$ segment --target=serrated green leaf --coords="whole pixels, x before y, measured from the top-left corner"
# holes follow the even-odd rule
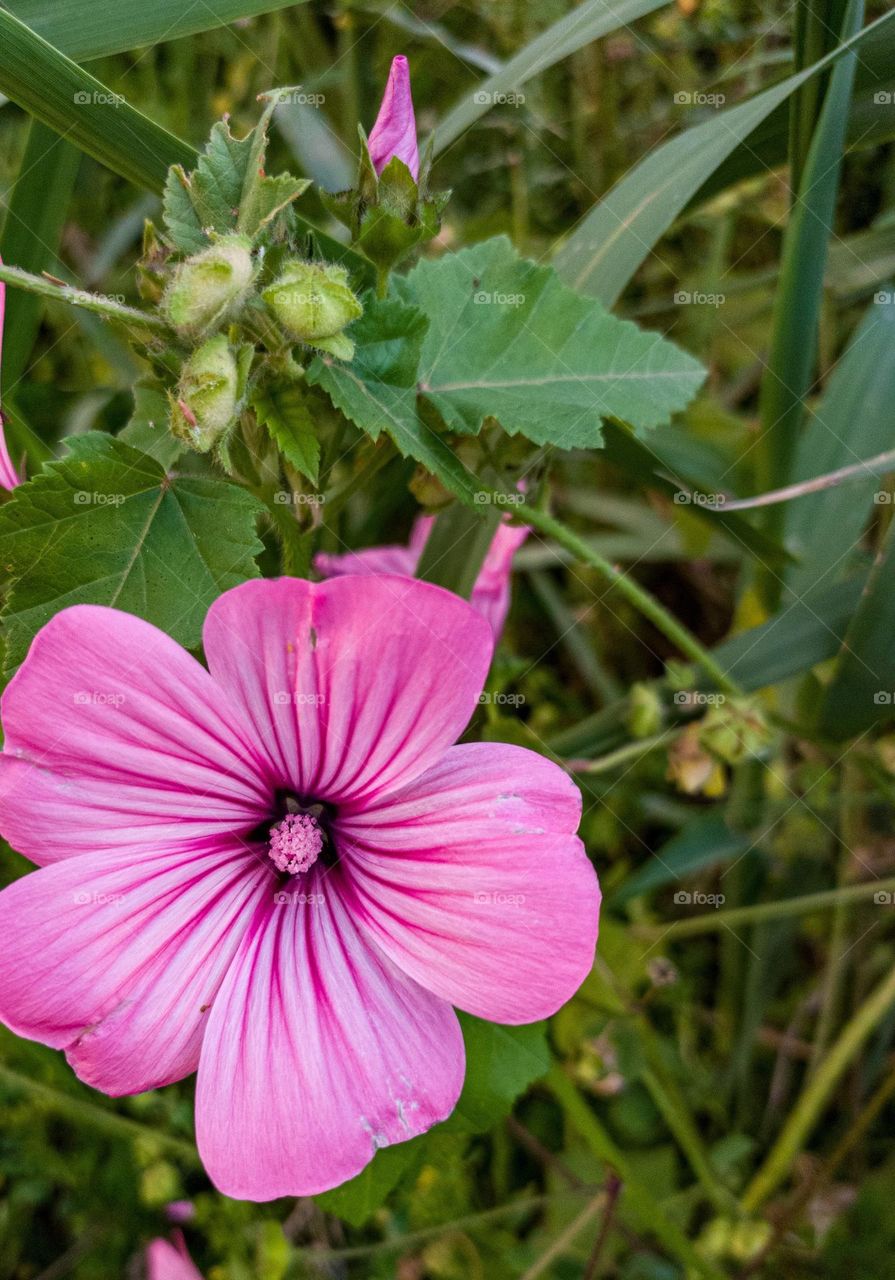
[[[690,401],[706,375],[698,362],[660,337],[610,315],[597,301],[573,293],[551,269],[520,258],[508,239],[501,236],[455,254],[421,262],[397,287],[405,301],[417,304],[430,320],[420,360],[419,390],[434,404],[451,430],[477,434],[487,416],[496,417],[507,432],[567,449],[600,445],[602,419],[618,416],[640,432],[662,424]]]
[[[318,356],[307,370],[307,381],[324,389],[336,407],[374,440],[385,430],[404,457],[414,458],[439,478],[449,491],[466,503],[474,503],[476,491],[481,487],[439,434],[422,421],[417,412],[415,384],[417,361],[429,321],[419,310],[394,298],[383,300],[366,297],[364,314],[349,330],[357,348],[351,364],[337,362],[328,357]]]
[[[488,1131],[509,1112],[517,1098],[536,1080],[545,1074],[550,1065],[550,1053],[546,1035],[546,1024],[542,1022],[519,1026],[505,1026],[485,1021],[458,1011],[464,1037],[467,1064],[464,1085],[456,1107],[442,1129],[474,1133]]]
[[[268,224],[306,190],[311,184],[310,180],[297,178],[287,172],[274,176],[264,176],[254,185],[241,207],[237,225],[238,230],[253,237],[258,231]]]
[[[266,428],[288,462],[300,473],[316,485],[319,471],[320,445],[311,413],[300,385],[273,383],[257,390],[251,398],[251,404],[259,420]]]
[[[83,602],[113,605],[149,620],[188,648],[200,642],[202,622],[210,604],[222,592],[259,573],[253,557],[263,548],[255,533],[255,521],[263,506],[243,489],[215,480],[194,477],[170,478],[157,461],[110,436],[92,433],[71,439],[69,457],[50,464],[28,484],[19,487],[0,513],[0,561],[13,581],[3,616],[7,640],[7,666],[12,669],[22,661],[36,632],[62,607]]]
[[[201,251],[208,243],[191,198],[189,179],[181,165],[173,165],[168,172],[163,193],[163,220],[168,239],[173,247],[188,255]]]

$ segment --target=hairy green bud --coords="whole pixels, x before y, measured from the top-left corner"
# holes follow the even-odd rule
[[[236,422],[239,405],[239,387],[240,377],[238,360],[225,335],[221,334],[210,339],[197,349],[183,367],[176,394],[172,398],[171,430],[173,434],[199,452],[206,452],[225,437]]]
[[[319,348],[343,359],[350,359],[355,349],[351,340],[342,332],[346,326],[362,314],[363,308],[348,284],[348,273],[343,267],[305,262],[296,259],[286,262],[279,278],[263,292],[263,298],[281,325],[291,337]]]
[[[246,294],[253,278],[254,270],[250,251],[251,243],[246,236],[230,235],[223,237],[207,249],[188,259],[178,266],[162,300],[163,312],[176,330],[185,336],[199,335],[228,319],[235,313]]]

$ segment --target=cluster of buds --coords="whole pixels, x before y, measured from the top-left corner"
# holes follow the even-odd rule
[[[196,217],[190,238],[178,239],[179,228],[191,219],[190,207],[169,230],[167,244],[183,255],[173,264],[154,238],[147,246],[143,271],[144,294],[154,300],[184,348],[172,362],[156,361],[169,399],[171,433],[198,452],[216,450],[225,462],[229,455],[229,439],[259,387],[301,380],[303,373],[294,348],[301,345],[339,360],[352,360],[355,348],[348,329],[364,311],[343,266],[299,255],[297,237],[288,217],[273,223],[282,191],[291,199],[304,188],[300,180],[266,178],[262,162],[271,105],[255,132],[255,162],[245,179],[258,189],[243,195],[239,208],[224,211],[209,225],[207,191],[216,189],[201,166],[192,176],[179,171],[171,200],[181,212],[186,199]],[[382,284],[391,267],[422,239],[435,233],[443,200],[429,199],[422,179],[407,60],[400,56],[393,61],[380,112],[368,140],[363,132],[357,188],[336,196],[321,195],[353,230],[353,247],[373,263]]]

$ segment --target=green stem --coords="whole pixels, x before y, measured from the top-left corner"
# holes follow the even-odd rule
[[[103,1131],[113,1136],[155,1143],[195,1165],[199,1165],[199,1158],[195,1148],[187,1141],[166,1134],[160,1130],[111,1112],[90,1102],[62,1092],[23,1075],[9,1067],[0,1065],[0,1084],[20,1093],[26,1093],[38,1103],[75,1123]]]
[[[50,299],[77,306],[107,319],[115,320],[125,325],[135,326],[162,335],[170,334],[169,326],[160,316],[114,302],[106,296],[54,283],[46,278],[30,274],[15,267],[3,265],[0,269],[0,280],[4,283]]]
[[[688,1268],[709,1280],[723,1280],[723,1274],[714,1265],[699,1254],[677,1225],[667,1216],[647,1185],[639,1180],[630,1167],[624,1154],[620,1151],[568,1076],[557,1064],[548,1071],[547,1082],[569,1120],[597,1158],[615,1169],[624,1184],[624,1199],[640,1221],[650,1224],[653,1233],[671,1253]]]
[[[388,440],[372,445],[367,455],[364,450],[359,451],[355,459],[356,469],[352,478],[330,496],[326,494],[324,512],[326,522],[342,510],[355,493],[366,486],[370,479],[384,467],[396,455],[396,449]]]
[[[836,907],[839,903],[863,900],[876,893],[885,893],[891,901],[895,898],[895,876],[859,884],[797,897],[743,907],[728,911],[716,911],[658,926],[635,926],[635,932],[644,937],[648,933],[662,938],[691,936],[728,928],[735,925],[794,915],[805,914]]]
[[[847,1023],[814,1076],[808,1082],[762,1167],[748,1187],[741,1202],[746,1212],[754,1213],[786,1177],[794,1161],[824,1110],[839,1079],[856,1055],[864,1042],[895,1001],[895,966],[867,998]]]
[[[527,503],[516,509],[516,519],[554,539],[577,558],[596,570],[609,584],[615,588],[682,653],[700,666],[718,688],[733,695],[740,694],[740,689],[697,638],[630,576],[616,567],[596,552],[581,538],[559,520],[538,508]]]

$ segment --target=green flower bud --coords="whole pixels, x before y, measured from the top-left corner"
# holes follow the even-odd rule
[[[183,336],[197,335],[222,322],[236,311],[252,281],[254,270],[250,252],[251,242],[246,236],[230,235],[222,238],[205,250],[180,264],[163,297],[162,308],[170,322]]]
[[[285,265],[278,279],[263,292],[263,298],[279,322],[291,337],[329,352],[341,359],[350,359],[354,350],[353,343],[342,332],[346,326],[361,315],[363,308],[348,284],[348,273],[343,267],[290,260]]]
[[[223,439],[235,423],[239,407],[239,368],[237,359],[225,335],[221,334],[207,341],[195,351],[182,369],[176,395],[172,397],[171,429],[173,434],[199,452],[206,452]]]

